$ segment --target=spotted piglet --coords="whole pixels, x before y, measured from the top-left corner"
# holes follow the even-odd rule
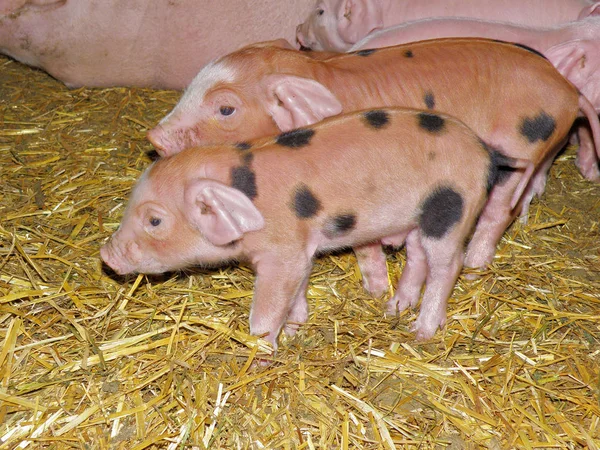
[[[420,315],[414,326],[418,339],[428,339],[446,322],[446,304],[463,264],[463,246],[503,166],[524,168],[530,176],[532,164],[504,156],[492,150],[463,123],[446,115],[409,109],[369,110],[331,118],[313,126],[296,129],[268,138],[235,144],[188,149],[174,156],[159,160],[144,173],[134,190],[119,229],[101,250],[102,259],[119,274],[134,272],[158,273],[197,264],[204,265],[239,259],[250,262],[257,276],[250,320],[250,333],[265,336],[274,346],[282,326],[289,335],[308,319],[306,292],[314,254],[367,243],[406,244],[407,262],[394,296],[386,306],[391,313],[416,305],[426,280]]]
[[[204,67],[190,85],[175,108],[148,135],[162,156],[176,153],[187,146],[242,141],[308,125],[338,113],[390,106],[398,106],[427,109],[431,112],[451,114],[461,120],[491,146],[508,156],[532,160],[536,170],[516,209],[509,205],[515,189],[523,180],[523,171],[514,171],[495,186],[481,215],[467,250],[465,266],[481,268],[492,262],[497,244],[508,226],[520,212],[525,218],[532,197],[543,193],[549,168],[580,112],[587,118],[600,156],[600,125],[597,114],[590,102],[541,55],[520,45],[475,38],[457,38],[424,41],[321,58],[283,47],[278,43],[262,43],[243,48]],[[387,289],[386,264],[380,246],[372,245],[355,248],[367,290],[378,296]]]

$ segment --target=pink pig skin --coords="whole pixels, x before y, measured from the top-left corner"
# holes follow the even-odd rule
[[[384,106],[426,107],[458,117],[492,146],[515,158],[523,158],[534,162],[537,171],[516,210],[509,205],[520,177],[515,173],[503,185],[495,186],[477,226],[468,249],[465,263],[469,267],[483,267],[493,260],[496,246],[506,228],[519,213],[526,217],[531,198],[543,192],[548,170],[556,154],[565,143],[570,129],[580,109],[590,122],[595,142],[600,140],[600,125],[592,104],[544,58],[517,45],[473,38],[424,41],[351,54],[334,55],[323,59],[268,43],[252,45],[231,54],[203,68],[186,90],[177,106],[148,135],[162,155],[173,154],[188,146],[222,142],[238,142],[310,124],[339,112]],[[357,255],[380,268],[369,270],[373,283],[365,276],[365,285],[383,288],[386,281],[383,254],[372,245],[370,254],[363,248]],[[530,142],[523,131],[530,128],[536,134],[548,126],[549,135],[541,134]]]
[[[600,17],[589,17],[585,19],[548,28],[533,28],[506,23],[459,18],[440,18],[409,22],[375,32],[369,35],[352,47],[350,51],[387,46],[428,39],[451,37],[481,37],[516,42],[530,47],[544,54],[562,74],[578,88],[583,95],[587,97],[599,112],[600,105]],[[578,131],[580,147],[576,162],[582,174],[590,180],[600,181],[600,172],[596,153],[588,126],[579,126]]]
[[[0,52],[26,64],[41,68],[70,87],[87,86],[101,87],[114,86],[132,86],[182,89],[188,84],[201,67],[213,59],[253,42],[285,37],[290,43],[295,41],[295,27],[312,8],[312,0],[255,0],[250,3],[240,0],[217,1],[213,0],[0,0]]]
[[[399,245],[407,238],[407,267],[401,277],[396,294],[386,305],[390,314],[416,305],[425,284],[420,314],[414,326],[418,339],[428,339],[446,322],[446,304],[462,266],[464,244],[486,199],[488,189],[497,179],[497,158],[490,158],[495,152],[461,122],[449,116],[417,110],[392,108],[338,116],[309,127],[240,145],[226,145],[188,149],[174,156],[159,160],[145,172],[134,189],[119,229],[101,250],[102,259],[118,273],[141,272],[156,273],[197,264],[213,264],[233,259],[249,260],[256,273],[256,285],[250,317],[250,332],[256,335],[264,335],[275,346],[280,329],[292,335],[309,316],[305,294],[314,255],[319,252],[383,241]],[[525,168],[528,175],[534,166],[525,160],[507,161],[508,166]],[[522,191],[527,183],[522,182],[517,189]]]
[[[298,44],[315,50],[346,51],[353,45],[372,32],[410,21],[435,17],[464,17],[488,20],[503,21],[530,26],[548,26],[571,21],[586,17],[593,8],[594,2],[584,0],[426,0],[318,0],[305,23],[298,25],[296,35]]]

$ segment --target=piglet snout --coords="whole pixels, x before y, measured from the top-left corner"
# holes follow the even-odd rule
[[[152,144],[155,148],[158,154],[163,157],[168,156],[173,153],[169,149],[166,138],[166,132],[164,128],[159,124],[154,128],[148,131],[147,138]]]
[[[159,124],[154,128],[148,131],[147,138],[153,145],[161,157],[168,157],[185,149],[197,145],[206,144],[195,128],[187,129],[176,126],[167,123],[165,124]]]
[[[103,261],[118,274],[121,275],[127,274],[135,271],[135,267],[140,260],[142,255],[139,246],[134,241],[130,241],[123,247],[116,243],[114,237],[111,238],[100,250],[100,254]]]
[[[304,24],[299,24],[296,29],[296,38],[297,46],[300,50],[304,51],[313,50],[318,50],[320,49],[318,45],[315,40],[310,38],[310,32],[306,30],[308,27]]]

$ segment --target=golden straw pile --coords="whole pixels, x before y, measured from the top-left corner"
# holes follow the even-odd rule
[[[151,160],[151,147],[144,135],[177,101],[179,93],[136,89],[68,89],[47,75],[6,59],[0,59],[0,434],[0,449],[368,449],[556,449],[600,449],[600,185],[583,180],[574,166],[575,149],[567,149],[554,164],[545,196],[533,202],[528,224],[514,223],[501,242],[493,266],[474,282],[461,276],[449,304],[447,327],[427,343],[416,343],[410,329],[416,316],[413,310],[392,318],[383,316],[383,300],[365,296],[355,258],[348,252],[317,260],[309,288],[310,319],[294,338],[282,340],[278,354],[271,357],[267,343],[248,334],[248,315],[253,286],[252,270],[242,265],[213,270],[120,278],[101,265],[98,248],[117,227],[133,183]],[[390,283],[397,281],[404,261],[404,251],[389,254]]]

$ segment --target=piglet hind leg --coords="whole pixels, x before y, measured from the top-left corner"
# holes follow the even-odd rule
[[[514,219],[516,214],[512,210],[510,205],[512,196],[520,180],[521,173],[516,172],[504,180],[502,184],[497,184],[492,190],[476,225],[475,230],[468,246],[465,262],[465,266],[471,268],[483,268],[492,262],[494,257],[497,245],[506,229]],[[529,205],[523,205],[526,209]]]
[[[418,229],[413,229],[408,235],[405,242],[406,252],[406,263],[399,280],[395,294],[387,303],[386,308],[388,314],[395,314],[404,310],[410,307],[415,307],[418,303],[423,285],[426,279],[428,270],[426,254],[422,246]]]
[[[600,182],[600,163],[596,154],[594,143],[589,127],[583,124],[578,127],[577,132],[579,143],[579,147],[575,163],[581,173],[586,179],[597,182]]]
[[[413,326],[413,330],[416,334],[416,339],[422,341],[433,337],[438,328],[443,328],[446,322],[447,314],[447,303],[463,265],[464,254],[463,249],[464,235],[456,232],[444,239],[423,238],[421,244],[426,258],[427,272],[426,285],[421,304],[419,315]]]
[[[256,264],[256,276],[254,296],[250,314],[250,331],[252,335],[262,336],[277,349],[277,338],[287,319],[293,322],[286,331],[293,334],[301,322],[306,320],[307,310],[305,292],[312,264],[303,257],[294,258],[294,255],[285,255],[285,258],[278,258],[268,257]]]

